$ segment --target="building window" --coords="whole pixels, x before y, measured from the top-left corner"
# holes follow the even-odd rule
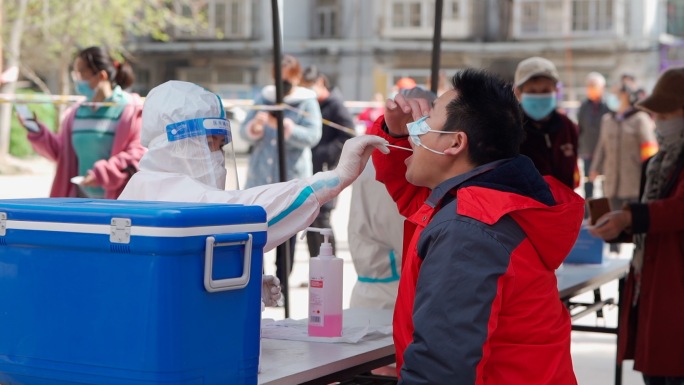
[[[434,24],[434,0],[392,0],[391,20],[393,28],[415,28],[432,27]],[[444,2],[443,15],[446,20],[456,20],[461,19],[465,16],[463,10],[465,7],[464,0],[448,0]]]
[[[146,95],[152,87],[152,81],[151,72],[149,69],[136,66],[134,69],[135,81],[131,88],[132,91],[142,95]]]
[[[684,37],[684,0],[669,0],[667,3],[667,33],[676,36]]]
[[[624,27],[625,35],[627,36],[631,35],[633,31],[632,28],[631,17],[632,19],[632,4],[630,3],[625,3],[624,6]]]
[[[461,12],[461,6],[460,1],[456,0],[450,3],[450,7],[445,7],[447,8],[447,12],[445,12],[446,16],[447,17],[451,19],[459,19],[462,17]]]
[[[249,0],[213,0],[214,6],[214,11],[216,15],[215,19],[214,28],[220,31],[228,38],[237,38],[248,37],[250,33],[251,9]]]
[[[409,2],[405,1],[398,1],[393,4],[393,14],[392,12],[393,26],[395,28],[403,28],[410,27],[412,23],[412,19],[416,17],[419,19],[420,17],[420,3]],[[410,8],[413,8],[413,11],[417,13],[417,15],[411,15],[411,11]]]
[[[613,0],[572,0],[572,30],[584,32],[597,31],[607,31],[612,29],[613,23]]]
[[[385,0],[384,11],[384,28],[382,32],[383,37],[414,39],[422,39],[431,38],[434,31],[435,5],[435,0]],[[480,0],[445,0],[443,6],[443,14],[442,37],[447,38],[463,38],[472,35],[470,20],[469,7],[472,2]]]
[[[562,20],[567,19],[563,12],[565,0],[522,0],[518,3],[513,4],[518,7],[519,15],[517,21],[520,34],[533,36],[561,34],[562,29]]]
[[[540,32],[540,9],[541,5],[536,2],[534,3],[522,3],[521,28],[522,32],[527,33],[535,33]]]
[[[617,32],[615,22],[616,4],[624,4],[619,0],[519,0],[513,3],[514,11],[513,30],[517,37],[532,37],[536,38],[543,37],[551,38],[576,34],[583,35],[590,33],[612,34]]]
[[[418,28],[424,26],[424,18],[427,7],[424,1],[400,1],[398,0],[393,2],[392,11],[392,26],[395,28]]]
[[[251,36],[251,0],[206,0],[201,2],[194,2],[189,5],[176,3],[176,8],[184,17],[191,18],[197,22],[194,28],[182,27],[176,29],[176,36],[183,38],[212,38],[216,39],[231,38],[246,38]]]
[[[222,27],[229,27],[226,23],[227,19],[228,8],[226,3],[222,1],[218,1],[215,3],[215,7],[214,11],[215,15],[214,26],[218,29],[222,29]],[[225,31],[221,31],[222,33]],[[229,35],[231,34],[226,34]]]
[[[420,27],[421,25],[422,8],[420,3],[415,3],[413,2],[408,4],[408,8],[409,26],[412,27]]]
[[[332,0],[318,0],[315,11],[314,26],[314,33],[315,37],[326,38],[331,38],[338,37],[339,7],[336,1]]]

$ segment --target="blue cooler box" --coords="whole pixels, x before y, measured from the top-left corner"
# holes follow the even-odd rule
[[[0,200],[0,385],[64,385],[68,384],[129,385],[158,384],[171,385],[256,384],[259,352],[260,299],[263,251],[266,240],[266,215],[263,208],[255,206],[71,199]]]
[[[573,264],[600,264],[603,262],[603,258],[605,243],[602,239],[592,236],[585,227],[582,226],[575,244],[564,261],[564,263]]]

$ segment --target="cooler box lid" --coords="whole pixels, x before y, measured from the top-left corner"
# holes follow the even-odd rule
[[[186,203],[178,202],[129,201],[71,198],[38,198],[34,199],[22,199],[0,200],[0,236],[5,236],[9,230],[24,230],[98,234],[111,234],[111,243],[126,243],[125,237],[141,236],[146,237],[186,237],[220,233],[247,232],[261,232],[267,230],[266,213],[262,207],[230,204]]]
[[[107,216],[101,214],[106,213],[113,217],[123,215],[133,221],[136,226],[157,227],[172,227],[209,226],[250,223],[266,223],[266,214],[262,207],[231,204],[189,203],[177,202],[136,201],[71,198],[35,198],[33,199],[12,199],[0,200],[0,212],[6,212],[8,223],[18,221],[93,224],[111,224]]]

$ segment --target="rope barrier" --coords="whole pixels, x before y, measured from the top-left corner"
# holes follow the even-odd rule
[[[322,123],[332,128],[337,129],[346,133],[354,137],[358,135],[355,129],[346,127],[343,126],[323,118],[321,117]],[[311,117],[311,114],[305,111],[297,109],[284,103],[284,108],[296,112],[300,113],[307,117]]]
[[[86,102],[84,96],[76,95],[11,94],[0,94],[0,104],[40,104],[69,105],[79,103],[83,106],[98,107],[108,106],[127,105],[125,104],[110,102]],[[307,117],[312,115],[306,111],[301,110],[284,103],[280,105],[254,105],[252,101],[241,99],[227,99],[223,101],[225,111],[235,108],[240,108],[249,110],[272,111],[282,111],[289,110]],[[322,119],[322,123],[330,127],[344,132],[352,136],[357,136],[357,132],[354,128],[346,127],[326,119]],[[354,106],[361,107],[373,107],[382,106],[382,103],[376,102],[351,102]]]

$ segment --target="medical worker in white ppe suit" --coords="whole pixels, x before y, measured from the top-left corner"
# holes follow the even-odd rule
[[[395,203],[387,191],[385,185],[377,181],[374,166],[369,161],[364,171],[352,185],[352,190],[348,228],[348,240],[350,252],[358,277],[350,296],[350,307],[394,309],[399,283],[402,261],[404,218],[399,212]],[[407,99],[425,99],[430,106],[437,96],[430,91],[419,87],[404,89],[399,92]]]
[[[317,216],[320,206],[332,199],[360,175],[371,153],[376,147],[386,154],[389,150],[384,139],[374,136],[362,136],[346,141],[337,168],[331,171],[320,172],[308,178],[261,186],[243,190],[225,191],[226,177],[225,157],[222,147],[230,142],[231,135],[229,122],[226,118],[221,99],[216,95],[195,84],[178,81],[169,81],[151,90],[144,103],[142,120],[141,143],[149,149],[139,163],[139,171],[133,176],[120,196],[119,200],[135,200],[223,203],[261,206],[266,210],[268,222],[267,242],[263,251],[269,251],[311,224]],[[265,276],[262,294],[266,306],[274,306],[280,297],[279,281],[275,277]]]

